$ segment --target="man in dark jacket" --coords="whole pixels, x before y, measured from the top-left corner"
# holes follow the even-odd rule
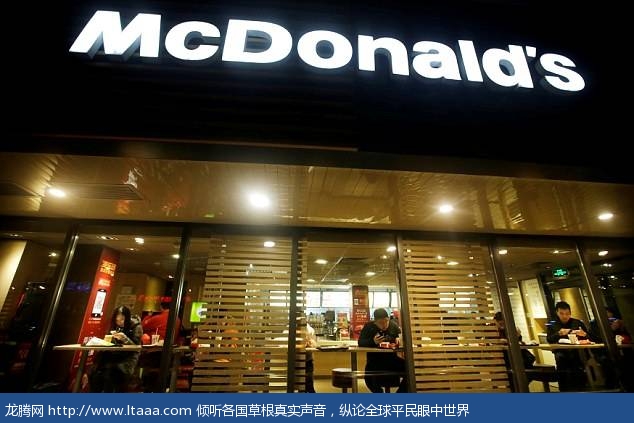
[[[584,371],[584,364],[579,353],[583,351],[561,349],[552,351],[554,352],[559,380],[559,387],[560,391],[582,391],[586,389],[586,377]],[[549,326],[548,331],[547,339],[549,343],[559,343],[560,339],[569,339],[569,335],[575,335],[579,340],[588,339],[590,336],[586,327],[582,321],[571,317],[571,309],[569,304],[563,301],[559,301],[555,306],[557,316],[557,320]]]
[[[376,353],[368,352],[364,378],[366,383],[371,392],[378,393],[384,392],[383,386],[389,387],[393,384],[390,382],[396,379],[400,379],[400,375],[405,374],[405,367],[404,360],[395,353]],[[359,347],[374,347],[378,348],[381,342],[395,343],[401,332],[400,327],[396,324],[395,320],[391,320],[385,309],[379,308],[374,311],[374,320],[365,324],[360,334],[358,342]],[[398,388],[397,392],[407,392],[407,385],[406,378],[403,377]],[[384,374],[373,375],[372,372]],[[385,373],[394,373],[394,375],[389,375]]]

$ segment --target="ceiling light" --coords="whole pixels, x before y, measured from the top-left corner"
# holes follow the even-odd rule
[[[365,275],[369,277],[377,275],[375,274],[377,273],[370,271],[366,272]]]
[[[134,239],[137,244],[144,244],[144,238],[140,237],[135,237]]]
[[[308,281],[306,282],[315,282],[315,280],[311,278],[306,280]]]
[[[168,275],[168,279],[172,279],[175,277],[172,275]]]
[[[396,246],[390,245],[392,246],[388,246],[386,250],[388,252],[393,252],[397,250]]]
[[[469,256],[469,260],[474,260],[474,256]]]
[[[328,261],[324,259],[316,259],[315,262],[317,264],[323,265],[328,263]]]
[[[600,256],[606,256],[608,254],[608,250],[601,250],[603,251],[599,251],[598,254]]]
[[[57,257],[58,255],[58,253],[54,252],[50,252],[49,255],[49,257]]]
[[[440,255],[438,255],[437,258],[438,260],[442,260],[444,257]]]
[[[406,251],[407,253],[411,253],[413,251],[411,249],[407,249]]]
[[[558,254],[561,252],[558,250],[553,250],[552,254],[553,253],[554,254]]]
[[[118,240],[118,238],[114,236],[102,235],[98,237],[98,238],[102,240]]]
[[[506,249],[501,249],[497,252],[501,255],[506,255],[508,252],[508,250]]]
[[[452,205],[448,204],[444,204],[440,206],[439,207],[438,209],[440,213],[445,214],[451,213],[454,209],[454,208]]]
[[[11,233],[7,235],[10,237],[15,238],[19,238],[22,236],[19,234],[15,233]]]
[[[471,278],[475,276],[474,275],[473,273],[469,273],[471,274],[467,274],[469,275],[467,276]]]
[[[387,255],[383,255],[382,254],[381,259],[385,259],[384,260],[388,258],[388,256]]]
[[[447,265],[451,266],[455,266],[459,264],[459,262],[455,261],[451,261],[447,262]]]
[[[172,254],[171,257],[175,259],[179,259],[180,258],[179,254]]]
[[[250,193],[248,197],[250,204],[254,207],[258,209],[263,209],[268,208],[271,204],[269,197],[261,193]]]
[[[612,264],[610,263],[603,263],[602,266],[605,267],[612,267]]]
[[[126,247],[126,250],[131,251],[137,251],[137,249],[132,247],[128,247],[127,249]]]
[[[57,188],[49,188],[47,191],[51,196],[59,198],[63,198],[66,197],[66,193],[64,190]]]
[[[604,221],[610,220],[614,217],[613,213],[609,212],[605,212],[598,215],[598,219]]]
[[[273,241],[265,241],[263,244],[264,247],[269,248],[275,247],[276,243]]]

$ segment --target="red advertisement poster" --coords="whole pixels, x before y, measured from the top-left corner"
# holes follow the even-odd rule
[[[78,338],[77,343],[84,344],[89,338],[94,336],[102,338],[109,327],[110,323],[110,316],[105,316],[105,311],[107,307],[110,296],[112,284],[119,260],[119,252],[108,248],[103,248],[96,270],[89,299],[87,304],[81,328]],[[70,371],[70,386],[72,386],[76,377],[82,377],[82,388],[86,385],[85,375],[76,375],[77,370],[81,356],[81,352],[77,351],[74,355]],[[85,368],[87,371],[92,363],[93,357],[92,352],[88,357]]]
[[[370,320],[369,311],[369,294],[368,287],[364,285],[356,285],[352,287],[352,319],[351,330],[352,328],[351,338],[357,340],[364,325]]]

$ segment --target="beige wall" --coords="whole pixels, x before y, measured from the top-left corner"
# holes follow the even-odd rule
[[[3,242],[0,242],[0,304],[4,305],[7,295],[12,283],[26,245],[26,241],[7,241]]]

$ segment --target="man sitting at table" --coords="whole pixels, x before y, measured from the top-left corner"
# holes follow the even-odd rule
[[[367,385],[371,392],[376,393],[389,392],[389,388],[392,384],[391,381],[399,379],[405,372],[405,364],[403,359],[398,357],[396,353],[376,353],[368,352],[364,378]],[[391,320],[386,310],[382,308],[374,310],[374,320],[366,323],[361,331],[358,343],[359,347],[379,347],[379,344],[383,342],[395,343],[401,332],[400,327],[396,324],[395,320]],[[397,392],[402,393],[407,392],[407,382],[405,376],[400,381]],[[382,388],[386,386],[386,391]],[[387,374],[394,373],[394,375]]]
[[[586,387],[586,377],[584,371],[584,364],[578,351],[567,349],[553,350],[555,357],[556,365],[559,378],[559,391],[583,391]],[[582,321],[571,317],[571,308],[569,304],[563,301],[559,301],[555,306],[557,318],[548,328],[548,332],[547,339],[549,343],[559,343],[560,339],[568,340],[570,335],[576,335],[579,340],[589,339],[590,336],[586,327]]]

